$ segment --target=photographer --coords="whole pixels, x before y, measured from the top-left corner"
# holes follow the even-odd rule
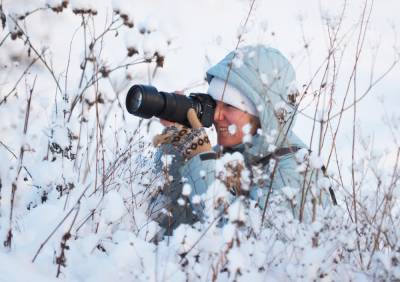
[[[259,207],[263,210],[269,190],[276,194],[284,187],[298,188],[297,205],[301,202],[301,191],[305,177],[297,171],[298,164],[294,155],[305,146],[292,131],[296,109],[296,99],[297,93],[292,91],[295,79],[295,73],[291,64],[278,50],[258,45],[244,47],[228,54],[224,59],[207,71],[207,80],[209,84],[208,94],[217,101],[214,117],[214,124],[217,134],[218,146],[212,148],[205,130],[196,118],[191,119],[192,129],[177,124],[161,121],[167,126],[162,134],[155,137],[154,144],[159,147],[157,170],[162,171],[162,158],[166,155],[173,155],[172,163],[168,167],[168,173],[172,178],[154,197],[149,207],[149,214],[169,233],[181,223],[192,223],[201,219],[202,203],[203,199],[199,202],[199,196],[204,194],[217,177],[215,171],[216,159],[227,153],[239,152],[243,155],[245,167],[251,171],[253,167],[261,168],[265,177],[260,182],[252,172],[251,187],[246,193],[242,193],[238,187],[229,187],[232,193],[243,194],[258,202]],[[186,192],[191,205],[180,205],[177,200],[183,196]],[[297,218],[299,208],[292,205],[293,215]],[[188,191],[181,191],[184,185],[190,185]]]

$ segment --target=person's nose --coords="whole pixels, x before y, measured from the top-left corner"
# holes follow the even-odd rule
[[[224,116],[224,108],[221,102],[217,102],[217,104],[214,115],[214,119],[215,121],[219,121],[223,120]]]

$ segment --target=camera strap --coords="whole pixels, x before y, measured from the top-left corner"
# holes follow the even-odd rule
[[[272,153],[265,157],[261,158],[258,162],[258,163],[263,165],[264,166],[268,164],[271,159],[279,160],[278,159],[278,158],[288,154],[295,153],[302,148],[296,146],[293,146],[289,147],[279,148]],[[332,188],[333,187],[329,187],[329,192],[333,205],[337,205],[337,200],[334,192]],[[325,175],[326,172],[324,166],[322,169]],[[310,152],[311,154],[311,150],[307,150]]]
[[[292,146],[290,147],[285,147],[276,149],[275,151],[268,155],[262,158],[257,161],[258,163],[263,165],[264,166],[268,164],[271,159],[278,159],[278,158],[288,154],[295,153],[302,148],[296,146]]]

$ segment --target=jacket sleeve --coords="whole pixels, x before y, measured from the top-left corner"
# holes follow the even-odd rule
[[[202,212],[204,208],[204,204],[200,197],[206,193],[209,186],[214,182],[215,178],[215,172],[216,158],[217,154],[214,152],[205,152],[207,153],[202,153],[195,156],[189,160],[181,167],[180,171],[184,182],[190,185],[191,189],[191,192],[189,196],[189,200],[193,210],[201,217]]]
[[[172,146],[168,144],[169,145],[163,145],[155,151],[154,158],[154,165],[153,172],[156,178],[154,182],[156,186],[153,192],[151,190],[150,200],[147,212],[149,216],[157,221],[161,221],[156,218],[161,216],[163,209],[166,209],[177,200],[181,193],[181,185],[179,167],[181,167],[183,163],[182,157],[176,152]],[[167,173],[168,175],[168,179],[166,179]]]
[[[194,179],[199,174],[189,173],[188,164],[191,168],[194,164],[198,171],[204,169],[199,167],[197,161],[202,165],[212,165],[213,159],[208,160],[204,163],[202,159],[197,156],[198,160],[192,160],[185,162],[179,153],[170,144],[164,144],[155,152],[155,173],[160,179],[161,186],[152,193],[147,212],[151,219],[155,220],[163,228],[160,232],[160,236],[167,235],[171,235],[173,231],[178,225],[183,223],[188,224],[193,224],[197,219],[197,215],[193,213],[193,209],[191,203],[182,205],[180,201],[183,197],[182,192],[184,175],[183,177],[181,170],[186,167],[189,177],[187,177],[189,184],[193,187],[203,187],[202,179],[198,179],[195,184],[191,184],[190,180]],[[206,191],[207,185],[204,185]]]

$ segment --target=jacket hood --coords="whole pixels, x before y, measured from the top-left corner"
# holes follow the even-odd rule
[[[265,153],[270,144],[280,147],[295,146],[304,147],[304,145],[300,140],[292,131],[295,121],[295,111],[297,93],[295,72],[291,64],[278,50],[261,45],[247,46],[238,49],[230,53],[222,60],[207,71],[207,80],[209,84],[213,77],[219,78],[236,87],[242,94],[247,96],[257,107],[262,130],[262,136],[257,136],[256,145],[258,151]]]

